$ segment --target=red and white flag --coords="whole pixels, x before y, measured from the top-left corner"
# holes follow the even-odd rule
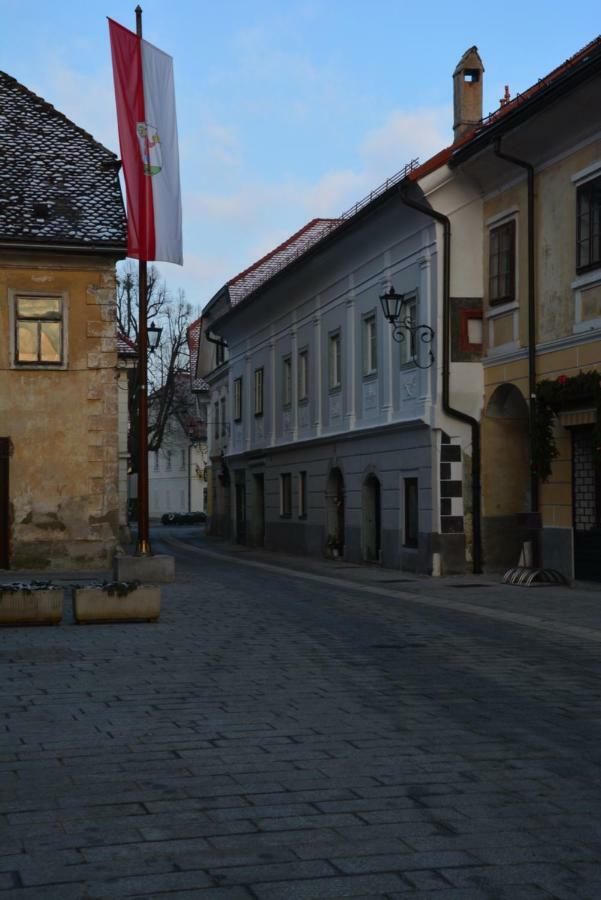
[[[142,260],[158,260],[183,265],[182,247],[181,198],[179,172],[179,158],[172,58],[129,30],[110,19],[109,24],[120,147],[126,186],[128,218],[128,256]]]

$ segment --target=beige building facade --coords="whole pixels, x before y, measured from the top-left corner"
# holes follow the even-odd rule
[[[106,566],[114,553],[120,525],[118,415],[119,410],[115,305],[115,262],[125,255],[125,219],[114,155],[13,79],[0,73],[0,96],[16,130],[11,134],[0,133],[0,142],[7,158],[0,193],[10,189],[16,200],[12,206],[0,206],[0,437],[6,450],[1,469],[0,569],[96,568]]]
[[[483,553],[486,569],[497,570],[529,561],[560,570],[568,578],[601,580],[601,480],[596,439],[598,392],[593,388],[601,372],[601,112],[596,101],[601,91],[601,45],[596,41],[522,96],[506,103],[466,145],[456,150],[452,163],[479,186],[483,197],[483,323],[484,413],[481,420]],[[546,420],[553,435],[541,433]]]

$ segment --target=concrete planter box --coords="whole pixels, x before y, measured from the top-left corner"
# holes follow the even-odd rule
[[[0,585],[0,625],[56,625],[61,622],[63,615],[63,588],[48,588],[36,590],[8,587],[3,589]]]
[[[161,591],[159,586],[139,586],[130,591],[127,595],[110,594],[105,588],[95,587],[77,588],[74,592],[74,616],[77,623],[126,622],[155,622],[160,616]]]

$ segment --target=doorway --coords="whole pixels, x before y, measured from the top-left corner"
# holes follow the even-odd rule
[[[256,546],[263,547],[265,539],[265,509],[264,486],[264,475],[262,473],[253,475],[254,489],[253,522],[253,539]]]
[[[341,470],[336,467],[330,471],[326,488],[326,511],[327,533],[327,544],[340,556],[344,553],[345,526],[344,493],[344,480]]]
[[[244,476],[244,472],[237,473],[235,487],[235,538],[236,542],[242,544],[246,543],[246,493]]]
[[[381,490],[380,481],[375,475],[371,474],[366,479],[363,486],[363,552],[364,560],[368,562],[380,562],[381,546]]]
[[[574,552],[574,563],[575,577],[582,580],[601,581],[601,473],[598,466],[594,465],[593,444],[593,431],[592,427],[574,429],[572,433]]]
[[[9,473],[10,439],[6,437],[0,437],[0,569],[9,569],[9,564]]]

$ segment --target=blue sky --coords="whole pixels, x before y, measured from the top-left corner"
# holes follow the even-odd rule
[[[184,288],[190,302],[201,308],[223,283],[315,216],[339,214],[416,156],[423,160],[452,141],[452,71],[465,49],[476,43],[484,63],[484,112],[495,109],[507,83],[512,94],[525,89],[601,32],[597,4],[583,0],[573,16],[566,5],[552,2],[452,3],[436,1],[408,4],[399,0],[247,0],[145,1],[144,37],[174,56],[184,216],[184,267],[160,265],[171,289]],[[106,15],[133,29],[135,3],[118,0],[0,0],[0,67],[44,97],[113,150],[118,151]]]

